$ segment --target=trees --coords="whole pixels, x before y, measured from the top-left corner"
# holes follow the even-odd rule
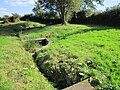
[[[91,16],[86,19],[87,23],[94,24],[104,25],[111,26],[118,26],[119,28],[120,24],[120,4],[116,5],[112,7],[106,8],[106,11],[102,12],[94,12],[92,16]]]
[[[2,23],[7,23],[8,25],[10,16],[6,15],[3,16],[3,20],[4,22]]]
[[[80,9],[80,6],[84,4],[88,6],[89,7],[90,7],[94,6],[93,2],[97,2],[98,4],[102,4],[102,1],[104,0],[38,0],[37,3],[39,3],[40,7],[45,11],[56,12],[58,13],[61,19],[63,24],[67,24],[68,20],[70,20],[72,16],[73,12],[75,12],[75,11]]]
[[[105,0],[84,0],[83,4],[82,5],[84,9],[88,8],[87,9],[89,8],[96,9],[96,7],[95,3],[102,5],[103,5],[103,1]]]
[[[35,6],[32,10],[35,14],[37,16],[42,16],[42,15],[44,11],[41,7],[40,3],[39,2],[35,2]]]
[[[16,13],[12,13],[12,17],[10,19],[11,22],[19,22],[20,20],[21,15],[20,17],[20,15]]]
[[[63,25],[64,24],[67,24],[67,21],[71,18],[72,14],[75,10],[79,9],[80,5],[82,4],[83,0],[39,0],[36,2],[38,2],[44,11],[51,12],[57,12],[62,20]]]
[[[20,15],[16,13],[12,13],[12,16],[4,15],[3,18],[4,23],[15,22],[13,23],[18,22],[19,22],[21,17]]]

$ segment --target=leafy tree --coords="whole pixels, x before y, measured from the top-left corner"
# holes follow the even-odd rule
[[[103,5],[103,1],[105,0],[84,0],[83,5],[82,3],[83,9],[86,9],[91,8],[92,9],[96,9],[96,7],[95,3],[102,5]]]
[[[62,20],[63,25],[64,24],[67,24],[67,22],[70,18],[71,19],[72,14],[75,10],[79,9],[80,5],[80,2],[82,5],[83,0],[38,0],[38,2],[42,9],[44,9],[44,11],[51,12],[57,12]]]
[[[120,4],[116,5],[115,6],[106,8],[106,11],[102,12],[94,12],[94,13],[91,17],[87,18],[87,22],[89,23],[102,25],[113,26],[120,26]]]
[[[58,19],[59,18],[57,14],[57,12],[46,12],[43,14],[43,18],[46,19]]]
[[[98,4],[102,4],[102,1],[104,0],[38,0],[37,2],[42,9],[44,9],[44,11],[48,11],[52,12],[50,11],[54,12],[58,12],[63,24],[67,24],[68,20],[70,20],[73,14],[74,11],[75,13],[75,11],[80,9],[81,5],[85,4],[86,5],[89,7],[93,7],[95,5],[92,3],[97,2]]]
[[[35,6],[32,10],[35,14],[37,16],[43,16],[41,15],[45,12],[44,11],[41,7],[40,3],[39,2],[35,2]]]

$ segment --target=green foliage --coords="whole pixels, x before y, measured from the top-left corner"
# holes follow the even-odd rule
[[[42,24],[29,21],[25,21],[27,22],[21,24],[22,27],[25,28],[35,28],[45,26]]]
[[[4,23],[15,22],[19,22],[20,20],[20,15],[16,13],[12,13],[12,16],[4,15],[3,18]]]
[[[9,20],[10,16],[6,15],[4,15],[3,18],[4,23],[9,23]]]
[[[25,50],[33,53],[38,49],[42,47],[38,42],[34,40],[29,40],[31,41],[26,41],[23,46],[25,49]]]
[[[11,22],[19,22],[20,20],[21,15],[20,17],[20,15],[16,13],[12,13],[12,17],[10,19]]]
[[[96,7],[95,3],[102,5],[103,5],[104,0],[91,0],[93,1],[89,0],[84,0],[82,7],[82,9],[93,8],[91,9],[96,9]]]
[[[103,25],[116,26],[118,26],[119,28],[120,24],[120,6],[118,3],[118,5],[108,8],[105,9],[107,10],[101,13],[97,13],[95,12],[91,17],[87,18],[86,19],[86,23],[100,24]]]
[[[89,0],[38,0],[36,3],[36,5],[34,9],[32,10],[36,13],[42,10],[41,9],[41,8],[44,9],[44,12],[57,12],[59,15],[61,19],[63,24],[67,24],[68,20],[71,20],[72,17],[74,12],[78,10],[80,10],[81,5],[83,7],[87,7],[85,6],[92,8],[94,7],[95,9],[95,7],[94,3],[97,2],[97,4],[101,4],[102,6],[103,0],[91,0],[93,1]]]
[[[35,6],[32,10],[35,14],[37,16],[42,16],[43,12],[44,12],[40,5],[40,3],[36,2],[35,1]]]
[[[59,18],[57,14],[57,12],[47,12],[43,14],[43,18],[46,19],[58,19]]]
[[[81,4],[83,1],[84,0],[38,0],[38,4],[39,2],[40,4],[44,9],[45,7],[45,11],[47,9],[53,12],[58,12],[60,17],[62,20],[63,24],[66,24],[69,19],[71,19],[72,15],[72,14],[74,11],[79,9]]]

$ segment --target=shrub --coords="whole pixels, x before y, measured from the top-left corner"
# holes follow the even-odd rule
[[[9,21],[10,16],[6,15],[4,15],[3,18],[3,23],[7,23],[8,25]]]
[[[20,15],[16,13],[12,13],[12,17],[10,19],[11,22],[19,22],[20,20]]]

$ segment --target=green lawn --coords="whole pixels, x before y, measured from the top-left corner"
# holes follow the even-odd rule
[[[96,89],[107,90],[119,90],[120,88],[120,52],[120,29],[115,29],[117,28],[99,26],[91,25],[77,25],[71,24],[64,26],[59,25],[49,26],[32,22],[28,22],[27,26],[31,28],[30,30],[22,31],[19,39],[15,36],[17,32],[13,30],[19,27],[21,31],[21,29],[20,25],[24,25],[26,22],[19,22],[21,23],[6,25],[0,25],[0,89],[5,90],[12,90],[16,89],[21,90],[27,89],[28,90],[54,90],[54,89],[53,86],[56,87],[61,89],[71,85],[77,82],[79,82],[87,78],[87,77],[91,77],[93,82],[90,81],[91,85],[95,86]],[[37,59],[33,61],[32,57],[32,53],[25,51],[25,48],[29,48],[34,49],[38,48],[38,44],[35,44],[30,42],[26,42],[26,40],[36,39],[37,38],[46,38],[51,42],[48,46],[40,49]],[[39,71],[36,67],[34,61],[40,70],[40,72]],[[49,82],[48,81],[54,82],[53,83],[53,85]],[[47,80],[44,76],[45,76],[49,79]],[[42,71],[43,74],[41,74]]]
[[[66,26],[56,25],[54,26],[48,26],[38,29],[34,29],[30,31],[25,32],[21,37],[24,41],[25,40],[36,38],[45,37],[49,39],[52,43],[47,47],[40,50],[39,53],[38,60],[37,58],[37,63],[40,69],[50,81],[54,82],[54,86],[59,88],[63,88],[77,82],[81,81],[90,76],[95,80],[99,80],[100,84],[96,85],[96,89],[110,90],[110,89],[114,90],[115,89],[119,90],[120,88],[120,60],[120,29],[116,29],[111,27],[107,27],[90,25],[68,25]],[[84,74],[82,77],[77,76],[81,73]]]
[[[53,86],[49,83],[47,79],[42,75],[36,67],[32,58],[31,54],[24,50],[23,45],[23,44],[20,40],[20,39],[14,36],[10,36],[10,35],[14,34],[13,28],[16,27],[16,24],[12,24],[10,25],[0,25],[0,90],[54,90]],[[18,24],[25,23],[26,22],[22,22]]]

